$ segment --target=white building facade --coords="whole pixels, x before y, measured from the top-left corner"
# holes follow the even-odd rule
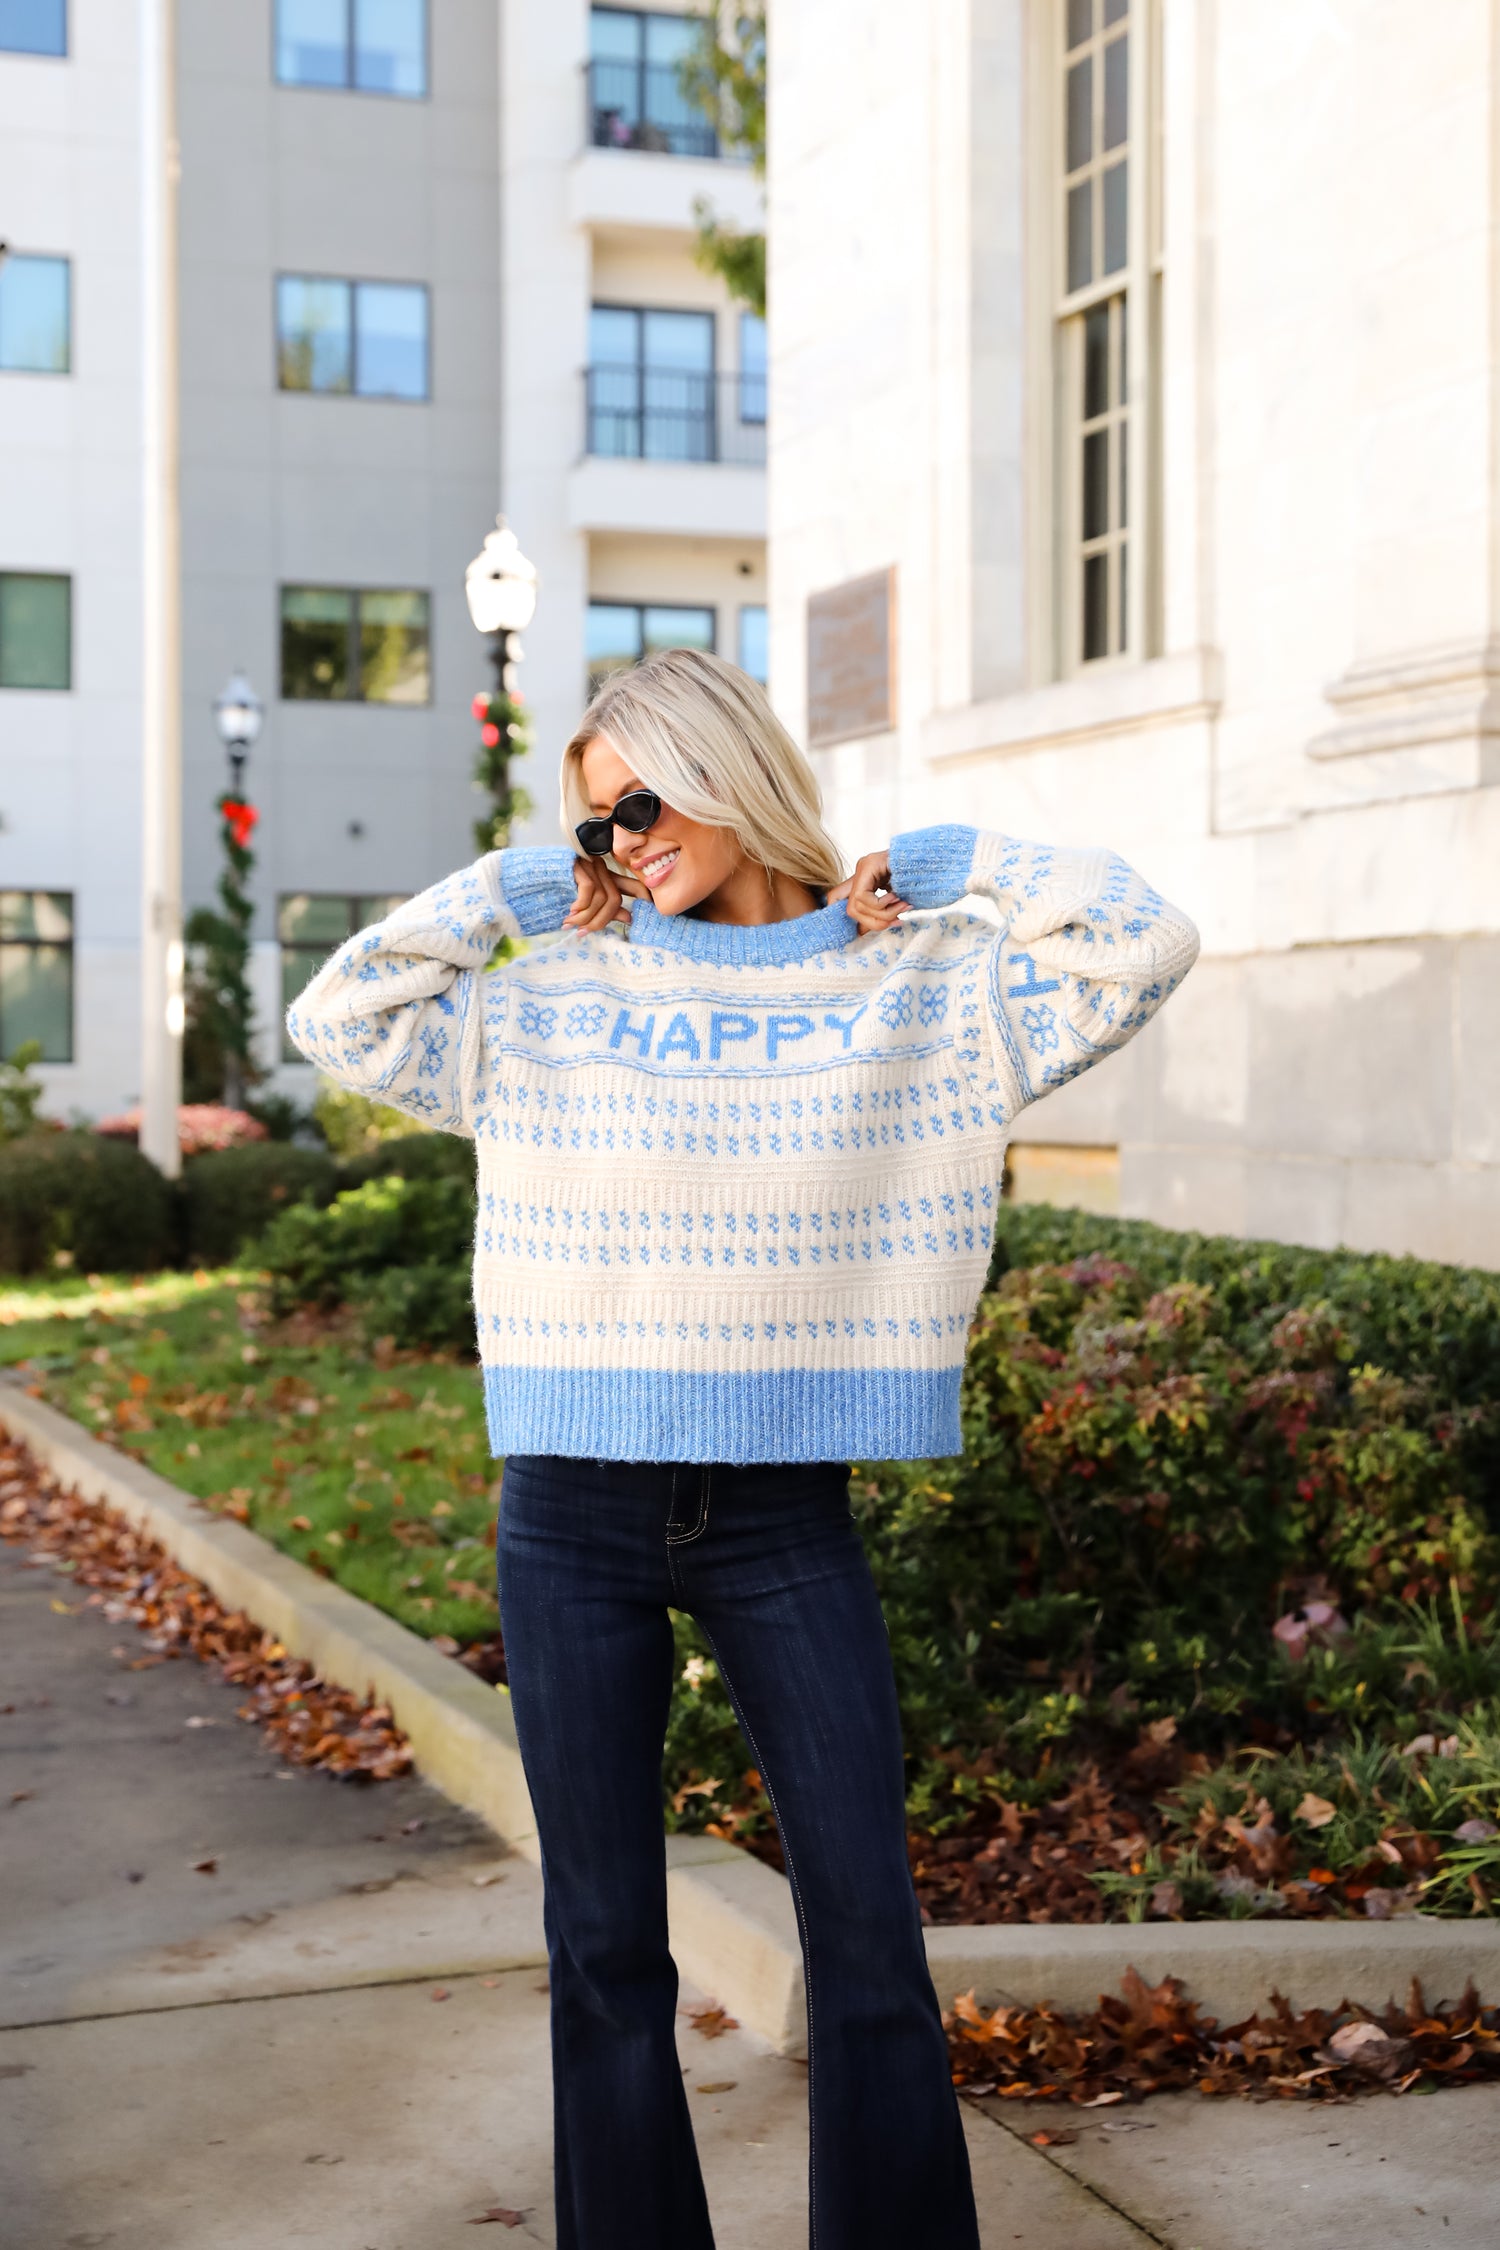
[[[473,854],[474,694],[491,683],[490,656],[464,606],[463,571],[502,506],[542,574],[522,683],[537,720],[531,834],[556,840],[556,758],[599,671],[660,640],[695,639],[765,670],[765,335],[692,260],[695,198],[744,224],[759,216],[760,189],[683,97],[676,66],[690,30],[681,11],[450,0],[178,0],[179,52],[184,904],[210,904],[219,862],[215,801],[227,774],[210,707],[232,671],[244,669],[267,707],[245,782],[257,809],[255,979],[263,1058],[280,1090],[309,1100],[314,1073],[281,1047],[281,1004],[342,935]],[[141,492],[141,0],[6,0],[0,23],[0,567],[0,1053],[40,1035],[51,1113],[96,1116],[132,1101],[140,1088]]]
[[[814,749],[837,834],[855,852],[907,826],[951,818],[1057,841],[1114,845],[1199,920],[1205,955],[1186,986],[1137,1044],[1022,1119],[1013,1190],[1209,1229],[1500,1265],[1500,272],[1496,20],[1482,0],[1259,0],[956,0],[918,11],[889,0],[782,1],[771,20],[771,661],[777,706]]]

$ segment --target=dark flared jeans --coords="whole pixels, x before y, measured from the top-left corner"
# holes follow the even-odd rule
[[[801,1933],[808,1999],[812,2250],[978,2250],[965,2144],[906,1855],[901,1741],[888,1640],[865,1555],[847,1503],[847,1465],[658,1465],[514,1455],[505,1464],[497,1541],[502,1618],[514,1715],[541,1843],[551,1977],[558,2250],[711,2250],[712,2235],[675,2042],[677,1976],[668,1948],[660,1766],[675,1661],[669,1609],[689,1611],[706,1634],[777,1818]]]

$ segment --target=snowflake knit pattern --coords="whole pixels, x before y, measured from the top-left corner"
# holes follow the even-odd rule
[[[1193,925],[1111,853],[1045,848],[955,824],[899,835],[890,848],[892,883],[913,908],[939,911],[972,894],[993,902],[1001,920],[944,910],[862,937],[840,901],[776,924],[743,926],[661,914],[647,898],[603,933],[562,935],[489,969],[497,940],[556,933],[576,893],[567,847],[501,850],[434,886],[340,948],[287,1014],[288,1033],[302,1053],[340,1083],[478,1143],[474,1302],[493,1450],[645,1461],[744,1462],[942,1457],[960,1453],[959,1389],[967,1334],[987,1270],[1008,1134],[1022,1108],[1131,1038],[1170,994],[1198,952]]]

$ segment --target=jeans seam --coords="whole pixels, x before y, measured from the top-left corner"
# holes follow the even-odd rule
[[[712,1468],[705,1466],[701,1473],[698,1519],[691,1530],[675,1535],[668,1529],[667,1546],[674,1548],[693,1542],[702,1536],[707,1527],[709,1516]],[[669,1525],[675,1512],[677,1469],[673,1467],[672,1512],[669,1516]]]
[[[776,1821],[797,1919],[803,1954],[807,2026],[809,2145],[810,2188],[815,2183],[816,2127],[814,2057],[814,1988],[812,1947],[790,1845],[777,1806],[775,1794],[751,1726],[720,1655],[713,1635],[699,1618],[700,1628],[704,1633],[740,1725],[749,1744]],[[816,2193],[809,2192],[809,2250],[817,2250]]]

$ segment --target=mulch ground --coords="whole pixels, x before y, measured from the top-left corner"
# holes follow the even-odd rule
[[[1000,2006],[988,2014],[967,1994],[945,2018],[956,2086],[978,2099],[1063,2101],[1098,2109],[1193,2087],[1206,2095],[1334,2101],[1369,2091],[1401,2093],[1500,2076],[1500,2009],[1483,2006],[1471,1987],[1454,2006],[1430,2008],[1416,1986],[1405,2008],[1295,2011],[1279,1998],[1270,2013],[1224,2029],[1201,2012],[1175,1979],[1149,1988],[1132,1970],[1121,1990],[1085,2014]],[[411,1751],[388,1709],[328,1684],[243,1613],[228,1611],[159,1547],[108,1508],[64,1488],[23,1447],[0,1438],[0,1536],[82,1592],[76,1605],[140,1630],[139,1669],[188,1656],[211,1666],[244,1693],[238,1715],[259,1726],[280,1759],[349,1780],[380,1782],[411,1770]],[[1135,1831],[1128,1808],[1090,1781],[1035,1815],[1003,1809],[990,1832],[957,1839],[912,1839],[914,1870],[930,1920],[1100,1919],[1099,1892],[1085,1878],[1091,1852],[1127,1844]],[[496,1638],[457,1654],[484,1678],[503,1677],[503,1649]],[[1041,2145],[1063,2144],[1075,2136],[1055,2127],[1031,2136]],[[1060,1917],[1037,1912],[1043,1901],[1067,1903]]]

